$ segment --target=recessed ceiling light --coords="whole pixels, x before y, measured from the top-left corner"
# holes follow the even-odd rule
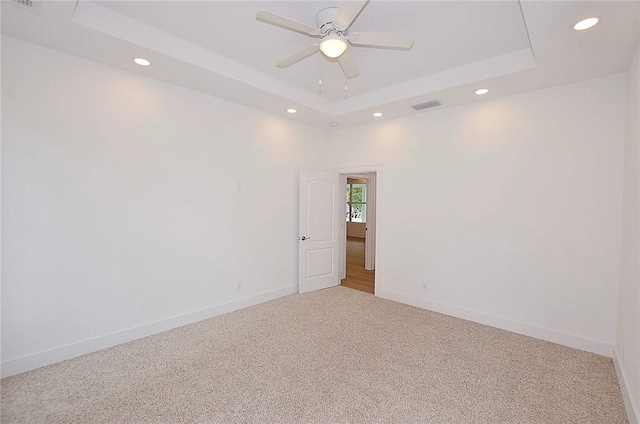
[[[595,17],[592,17],[581,20],[573,26],[573,29],[577,31],[582,31],[591,28],[597,24],[598,24],[599,20],[599,18]]]
[[[290,108],[286,110],[288,113],[293,114],[297,113],[297,110],[293,108]]]
[[[489,90],[485,88],[482,88],[475,91],[475,94],[480,95],[488,94]]]
[[[383,115],[384,114],[380,112],[376,112],[372,114],[375,117],[382,117]]]
[[[148,66],[152,63],[148,60],[143,58],[135,58],[134,61],[137,64],[143,66]]]

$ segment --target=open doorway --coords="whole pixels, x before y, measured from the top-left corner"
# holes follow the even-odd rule
[[[372,294],[375,294],[375,218],[376,172],[366,172],[364,173],[341,174],[341,184],[343,188],[345,209],[344,222],[344,230],[342,235],[343,245],[343,269],[341,285],[350,288]]]

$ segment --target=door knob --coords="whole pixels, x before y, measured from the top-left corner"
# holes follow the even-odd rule
[[[303,236],[299,239],[303,241],[310,239],[310,237]]]

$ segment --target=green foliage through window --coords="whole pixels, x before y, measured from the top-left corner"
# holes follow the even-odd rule
[[[366,222],[366,184],[362,184],[348,183],[346,190],[346,222]]]

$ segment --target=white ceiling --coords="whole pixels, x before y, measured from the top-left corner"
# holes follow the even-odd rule
[[[486,85],[491,91],[484,98],[504,95],[607,75],[625,71],[638,40],[638,1],[562,2],[518,1],[370,1],[352,26],[351,31],[402,32],[414,34],[416,40],[411,52],[350,47],[361,75],[347,81],[348,91],[345,99],[345,78],[337,64],[318,54],[285,69],[275,68],[274,63],[318,40],[257,21],[254,14],[259,10],[267,10],[312,25],[319,9],[339,5],[339,1],[135,1],[93,2],[81,1],[40,2],[36,14],[2,1],[2,33],[61,51],[153,77],[324,128],[331,122],[339,122],[339,128],[373,121],[371,113],[378,110],[385,113],[384,119],[418,113],[408,106],[423,101],[440,100],[445,107],[480,100],[474,93],[475,88]],[[601,24],[582,33],[571,30],[572,25],[582,18],[595,15],[601,18]],[[154,64],[144,69],[132,63],[132,57],[148,57]],[[289,107],[298,108],[299,114],[289,116],[283,111]],[[318,83],[319,76],[323,81],[321,94]]]
[[[351,31],[388,32],[411,32],[417,40],[410,52],[369,48],[352,48],[350,53],[361,71],[359,76],[349,81],[349,95],[354,96],[437,72],[529,47],[528,38],[518,3],[513,1],[495,2],[394,2],[374,0],[370,2],[352,27]],[[336,60],[330,61],[320,53],[284,70],[274,67],[275,62],[314,43],[317,39],[256,21],[255,13],[260,10],[267,10],[315,26],[315,14],[324,8],[337,5],[337,2],[307,1],[303,2],[243,1],[224,4],[224,19],[220,15],[222,2],[124,2],[118,1],[99,3],[107,8],[183,39],[313,93],[318,93],[318,81],[321,69],[326,88],[323,94],[332,100],[343,100],[345,79]]]

